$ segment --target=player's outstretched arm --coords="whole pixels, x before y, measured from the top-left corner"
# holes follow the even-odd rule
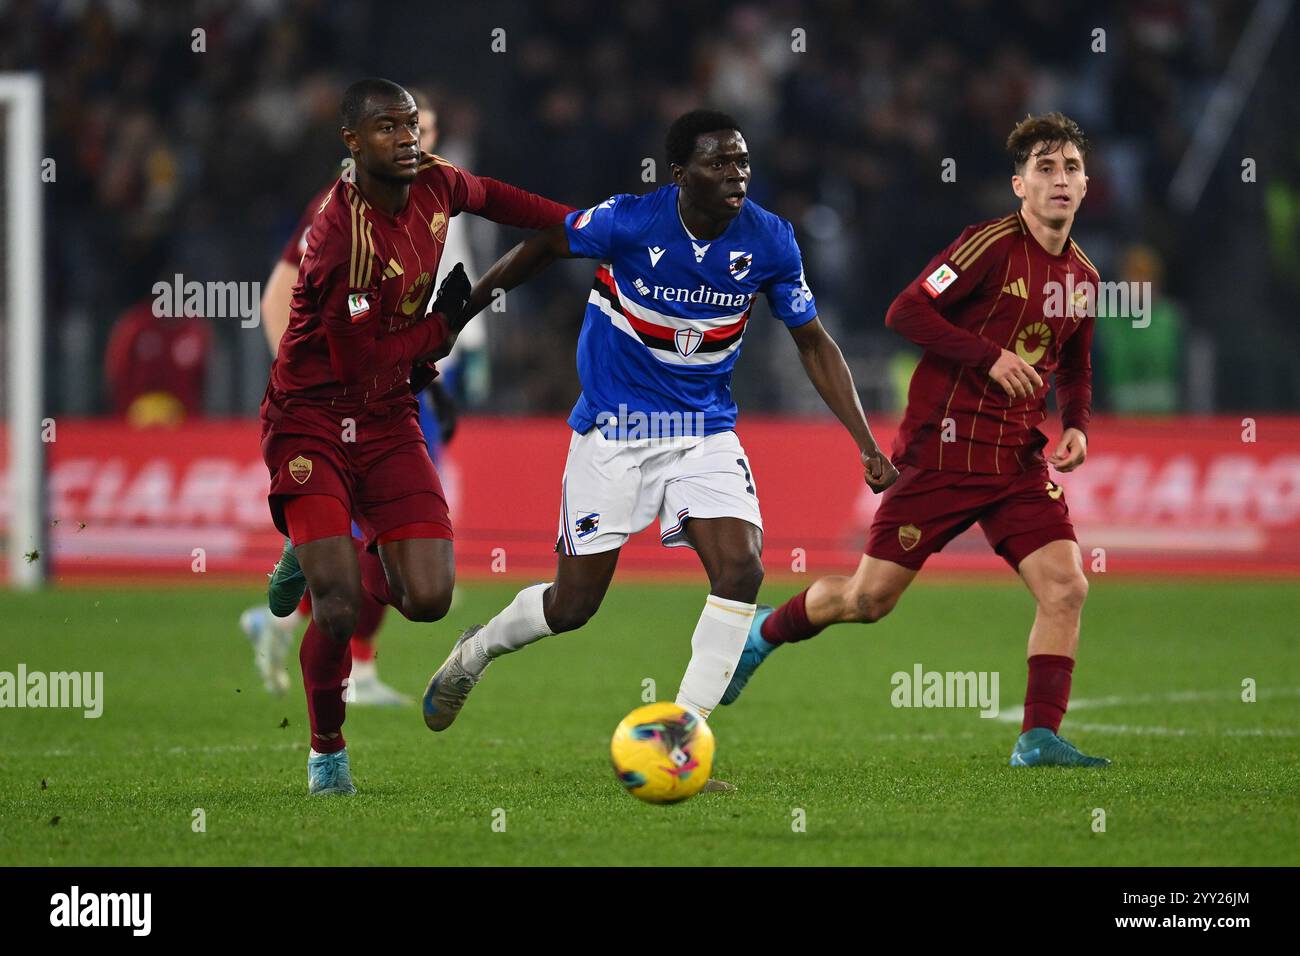
[[[560,221],[515,246],[488,269],[473,287],[466,307],[457,321],[452,324],[452,331],[459,331],[474,316],[489,304],[498,290],[506,292],[534,277],[558,258],[572,258],[565,225]]]
[[[834,412],[853,437],[860,450],[866,483],[877,493],[884,491],[898,478],[898,472],[888,458],[879,448],[872,434],[853,382],[851,372],[838,346],[818,319],[814,319],[790,329],[807,375],[830,410]]]
[[[282,260],[278,260],[265,286],[260,305],[260,316],[264,332],[273,356],[277,354],[280,340],[287,329],[290,318],[292,291],[297,278],[298,268]]]

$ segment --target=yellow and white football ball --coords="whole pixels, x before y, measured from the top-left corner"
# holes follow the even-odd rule
[[[675,704],[663,702],[639,707],[626,716],[616,729],[611,742],[611,760],[619,781],[634,796],[651,803],[672,803],[684,800],[696,794],[710,778],[715,746],[713,734],[705,721],[693,713]]]

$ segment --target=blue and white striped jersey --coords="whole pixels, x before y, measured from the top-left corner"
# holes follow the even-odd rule
[[[696,240],[687,230],[677,209],[679,187],[670,184],[644,196],[622,194],[565,218],[571,253],[600,260],[578,344],[577,364],[583,391],[567,422],[581,434],[619,415],[669,413],[702,417],[705,435],[733,429],[737,410],[729,386],[755,295],[766,294],[772,312],[792,329],[816,318],[815,300],[805,280],[800,253],[790,224],[749,200],[720,237],[707,241]]]

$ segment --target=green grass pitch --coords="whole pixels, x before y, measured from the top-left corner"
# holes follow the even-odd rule
[[[711,721],[719,745],[715,773],[740,789],[667,807],[645,805],[621,791],[608,765],[608,735],[653,678],[661,700],[674,697],[705,590],[702,585],[617,582],[605,606],[586,630],[550,639],[493,665],[454,728],[438,736],[426,731],[418,712],[351,709],[346,727],[358,797],[310,800],[305,796],[306,716],[296,666],[289,696],[277,700],[263,692],[235,619],[256,592],[236,589],[85,590],[0,596],[0,670],[103,670],[106,702],[99,720],[68,710],[0,709],[0,859],[7,865],[917,864],[1064,865],[1294,865],[1300,861],[1300,589],[1292,582],[1128,582],[1098,576],[1085,609],[1082,655],[1063,734],[1115,763],[1103,771],[1010,769],[1006,764],[1019,724],[961,709],[894,709],[889,675],[899,670],[998,671],[1003,709],[1021,704],[1031,599],[1019,584],[918,582],[888,619],[871,627],[843,626],[772,656],[735,707],[720,708]],[[489,618],[518,588],[505,582],[468,583],[446,622],[417,626],[391,616],[380,638],[380,673],[400,689],[417,696],[461,627]],[[765,586],[765,600],[784,599],[800,585],[777,581]],[[1258,701],[1241,701],[1244,678],[1257,681]],[[195,808],[204,810],[205,833],[192,829]],[[1105,832],[1095,832],[1096,809],[1105,811]]]

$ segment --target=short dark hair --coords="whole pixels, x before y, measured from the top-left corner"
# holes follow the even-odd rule
[[[1018,175],[1023,173],[1024,167],[1032,155],[1054,152],[1068,142],[1073,143],[1078,148],[1081,158],[1085,157],[1090,147],[1088,140],[1076,122],[1060,112],[1054,111],[1036,116],[1028,116],[1017,124],[1007,139],[1006,148],[1012,159],[1014,172]]]
[[[373,98],[396,99],[410,95],[407,90],[395,82],[380,77],[368,77],[352,83],[344,93],[340,109],[340,115],[343,127],[355,130],[367,113],[367,104]]]
[[[695,150],[698,136],[705,133],[729,130],[741,133],[740,126],[734,118],[727,114],[715,110],[696,109],[679,116],[670,126],[665,140],[665,149],[668,162],[672,165],[685,166],[691,155]]]

